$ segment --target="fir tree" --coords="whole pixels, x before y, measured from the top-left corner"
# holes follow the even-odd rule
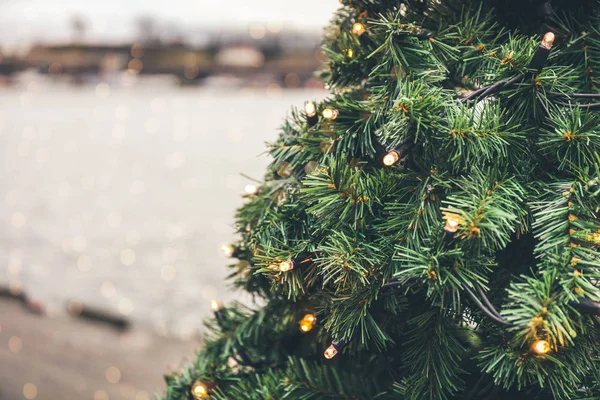
[[[294,110],[269,148],[273,161],[262,183],[236,215],[240,240],[224,250],[240,262],[232,266],[233,285],[256,296],[256,307],[214,304],[215,318],[207,322],[209,334],[196,359],[187,369],[169,375],[165,399],[474,399],[600,399],[600,133],[598,75],[600,68],[600,4],[595,1],[473,0],[345,0],[326,31],[323,49],[329,58],[322,75],[333,94],[323,102],[307,102],[304,110]]]

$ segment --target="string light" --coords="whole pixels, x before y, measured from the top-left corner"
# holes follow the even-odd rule
[[[366,32],[366,28],[365,27],[362,23],[358,22],[355,22],[352,28],[352,32],[357,35],[359,36],[365,33]]]
[[[271,269],[275,270],[279,270],[281,272],[287,272],[292,270],[296,267],[301,267],[305,264],[312,262],[312,259],[309,254],[303,253],[296,255],[296,257],[292,258],[291,257],[287,260],[271,265]]]
[[[222,307],[222,303],[216,300],[212,300],[211,303],[211,308],[213,312],[216,312],[220,311],[221,307]]]
[[[288,260],[281,262],[278,266],[279,271],[283,272],[287,272],[293,270],[294,268],[294,261],[292,260]]]
[[[315,103],[311,102],[306,102],[304,108],[307,118],[308,125],[311,127],[317,124],[318,120],[317,113],[317,109]]]
[[[552,48],[555,37],[554,33],[550,32],[547,32],[544,36],[542,42],[541,41],[541,46],[549,50]]]
[[[316,322],[316,316],[313,314],[306,314],[300,322],[299,324],[300,326],[300,330],[305,333],[310,331],[313,329]]]
[[[383,158],[383,164],[386,166],[392,166],[398,162],[399,160],[399,156],[398,152],[394,151],[390,151],[390,152],[386,154]]]
[[[544,36],[542,41],[536,50],[533,56],[528,68],[536,70],[541,72],[544,66],[547,61],[553,45],[555,39],[555,35],[551,32],[547,32]]]
[[[305,333],[311,331],[313,328],[313,324],[307,321],[303,320],[301,321],[300,322],[300,330]]]
[[[235,248],[230,244],[228,244],[222,246],[221,249],[224,255],[228,257],[233,257],[235,252]]]
[[[307,116],[308,117],[314,117],[317,113],[316,107],[314,103],[310,102],[309,102],[305,104],[304,109]]]
[[[533,348],[532,346],[534,352],[540,355],[544,355],[547,354],[551,351],[551,347],[548,341],[544,340],[538,340],[533,344]]]
[[[199,399],[197,400],[208,398],[208,390],[206,386],[203,383],[199,382],[195,382],[192,387],[191,392],[194,398],[195,399]]]
[[[325,119],[330,120],[334,120],[338,118],[339,113],[337,110],[329,108],[325,108],[327,109],[324,109],[322,114]]]
[[[252,184],[249,184],[245,186],[245,192],[249,195],[255,195],[259,192],[259,188],[256,186]]]
[[[457,214],[445,213],[444,216],[445,221],[446,219],[446,224],[444,228],[445,231],[449,233],[456,233],[458,230],[459,226],[462,221],[462,218],[458,215]]]
[[[334,344],[332,344],[325,350],[324,354],[324,357],[329,360],[335,357],[338,353],[338,351]]]
[[[488,86],[481,88],[462,98],[461,102],[465,102],[473,100],[480,100],[486,97],[493,95],[506,88],[522,82],[528,75],[526,74],[519,74],[508,80],[500,81]],[[541,72],[543,69],[549,57],[556,36],[551,32],[547,32],[544,36],[540,44],[537,48],[528,66],[529,69]],[[556,94],[569,97],[568,94],[553,92]],[[579,107],[588,107],[592,104],[583,105],[578,103]],[[570,106],[571,104],[559,102],[555,103]],[[504,59],[509,63],[511,55],[510,56]],[[578,94],[582,97],[588,97],[581,94]]]
[[[354,54],[353,48],[352,50],[351,48],[347,50],[347,54],[348,58],[353,58]]]
[[[314,324],[317,320],[315,315],[313,314],[306,314],[303,319],[309,322]]]

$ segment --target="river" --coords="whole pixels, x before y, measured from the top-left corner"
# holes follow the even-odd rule
[[[162,333],[188,337],[202,329],[202,320],[210,311],[210,299],[217,298],[227,301],[238,297],[225,283],[227,261],[220,252],[220,246],[233,240],[233,214],[243,201],[241,195],[248,181],[241,173],[260,179],[269,160],[264,154],[265,142],[273,140],[291,105],[301,106],[304,100],[324,98],[325,91],[263,89],[205,88],[181,88],[174,85],[149,82],[129,88],[108,86],[102,83],[80,87],[34,81],[0,89],[0,285],[22,288],[27,295],[44,305],[50,316],[64,312],[67,302],[73,301],[99,308],[153,326]]]

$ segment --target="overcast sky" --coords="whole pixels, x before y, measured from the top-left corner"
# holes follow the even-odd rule
[[[73,15],[78,14],[85,18],[89,26],[88,38],[92,40],[117,40],[131,38],[136,31],[135,18],[141,15],[150,15],[184,29],[191,27],[204,27],[246,26],[250,23],[281,22],[284,26],[317,30],[327,23],[333,11],[340,6],[338,0],[149,0],[0,0],[0,45],[16,45],[38,40],[51,41],[59,41],[68,39],[70,33],[69,22]]]

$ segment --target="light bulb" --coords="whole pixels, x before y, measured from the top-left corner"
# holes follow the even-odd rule
[[[535,342],[533,346],[533,350],[538,354],[543,355],[548,353],[551,351],[551,347],[548,341],[544,340],[539,340]]]
[[[362,23],[358,22],[355,22],[352,28],[352,32],[357,35],[359,36],[365,33],[366,30],[364,25]]]
[[[462,219],[459,215],[448,213],[444,215],[444,219],[446,220],[446,224],[444,227],[445,232],[453,233],[457,232]]]
[[[257,194],[259,190],[258,187],[252,184],[249,184],[245,186],[245,192],[249,195],[255,195]]]
[[[314,117],[317,113],[316,107],[314,103],[310,102],[309,102],[305,104],[304,108],[305,112],[308,117]]]
[[[313,323],[310,323],[312,322],[306,320],[302,320],[300,323],[300,330],[305,333],[311,331],[313,328]]]
[[[191,393],[195,399],[204,399],[208,397],[208,391],[206,386],[200,382],[196,382],[192,387]]]
[[[326,108],[323,112],[322,114],[325,119],[330,120],[334,120],[338,117],[339,113],[338,111],[330,108]]]
[[[286,272],[290,271],[294,269],[294,262],[291,260],[286,260],[288,261],[284,261],[279,264],[278,269],[282,272]]]
[[[224,255],[228,257],[233,257],[235,251],[234,247],[230,244],[229,244],[221,246],[221,249]]]
[[[324,357],[327,359],[331,359],[335,357],[338,353],[338,351],[336,347],[332,344],[326,349],[324,353]]]
[[[221,302],[220,302],[216,300],[212,300],[211,303],[211,308],[213,312],[217,312],[221,309],[222,305]]]
[[[317,320],[315,315],[313,314],[306,314],[303,319],[305,321],[307,321],[311,323],[312,324],[314,324],[316,321]]]
[[[354,54],[354,53],[353,49],[349,49],[348,48],[347,53],[348,58],[353,58]]]
[[[547,32],[544,36],[542,41],[541,46],[549,50],[552,48],[553,43],[555,39],[555,37],[554,33],[550,32]]]
[[[399,154],[395,151],[391,151],[385,155],[383,159],[383,164],[386,166],[391,166],[397,163],[399,159]]]

